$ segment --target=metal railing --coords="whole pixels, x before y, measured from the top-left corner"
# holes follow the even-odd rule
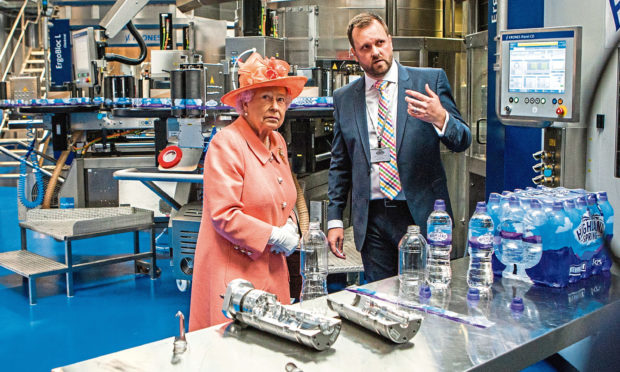
[[[21,25],[21,32],[16,42],[0,81],[5,81],[8,74],[12,69],[14,60],[18,50],[21,50],[23,59],[26,59],[25,50],[25,36],[27,28],[30,24],[36,24],[39,22],[41,15],[41,3],[36,0],[37,12],[37,18],[34,20],[25,20],[25,11],[28,5],[33,0],[25,0],[17,15],[0,53],[0,64],[2,63],[10,46],[13,42],[13,38],[18,25]]]

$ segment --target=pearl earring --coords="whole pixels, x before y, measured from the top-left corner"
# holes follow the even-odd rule
[[[244,115],[247,116],[249,114],[246,112],[244,112]]]

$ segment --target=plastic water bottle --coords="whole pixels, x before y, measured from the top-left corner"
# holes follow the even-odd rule
[[[521,264],[523,260],[523,249],[522,240],[524,229],[523,223],[524,213],[516,196],[511,196],[509,200],[509,210],[504,214],[500,223],[501,253],[498,257],[502,257],[502,262],[507,266],[502,275],[512,276],[514,267],[511,265]]]
[[[505,191],[501,193],[500,202],[501,211],[500,216],[500,220],[507,214],[510,209],[509,201],[511,196],[513,196],[513,194],[509,191]]]
[[[427,244],[425,239],[420,233],[420,228],[416,225],[409,225],[407,232],[400,241],[398,246],[399,254],[399,263],[398,270],[401,289],[415,293],[418,286],[425,283],[425,276],[427,261]]]
[[[549,215],[547,226],[543,231],[542,240],[543,238],[543,250],[558,250],[565,247],[570,247],[572,231],[572,223],[562,202],[557,201],[553,203],[553,208]]]
[[[488,214],[485,202],[478,202],[474,213],[469,222],[468,239],[468,248],[470,257],[469,268],[467,274],[467,282],[470,287],[478,288],[481,291],[488,291],[493,283],[493,275],[491,259],[493,252],[493,234],[494,228],[492,219]]]
[[[587,204],[587,213],[590,223],[586,232],[587,238],[587,250],[592,257],[588,258],[586,278],[590,274],[594,275],[598,274],[602,271],[603,261],[597,254],[605,247],[602,247],[605,230],[605,222],[597,203],[596,194],[592,193],[588,193],[586,198]]]
[[[565,211],[571,223],[571,228],[569,236],[569,246],[572,252],[570,252],[579,258],[582,254],[584,247],[577,238],[576,231],[581,223],[582,216],[575,206],[576,200],[572,199],[564,201]],[[574,264],[569,267],[569,283],[575,283],[581,279],[581,270],[582,272],[581,264]]]
[[[328,242],[323,232],[321,231],[319,222],[311,222],[309,225],[309,230],[303,235],[301,243],[300,260],[300,272],[303,281],[300,299],[301,307],[317,313],[321,313],[327,310],[327,305],[322,303],[323,301],[316,300],[309,303],[307,301],[322,297],[326,300],[327,291],[326,282],[328,271]]]
[[[545,243],[542,238],[544,234],[543,230],[547,227],[547,214],[543,211],[541,203],[535,199],[531,199],[529,213],[524,215],[524,233],[522,238],[524,255],[523,261],[521,267],[523,271],[521,274],[526,275],[524,271],[526,269],[535,266],[540,260],[542,255],[543,243]]]
[[[608,200],[606,192],[599,192],[597,195],[597,201],[600,212],[604,221],[604,240],[609,248],[613,237],[614,211]],[[601,260],[601,271],[609,271],[613,262],[609,255],[608,250],[604,248],[593,258],[597,260]]]
[[[427,267],[427,272],[428,284],[435,288],[446,288],[449,284],[451,280],[450,255],[452,244],[452,221],[446,210],[445,200],[439,199],[435,201],[434,210],[430,215],[427,221],[428,256]]]
[[[610,242],[613,236],[614,213],[613,208],[609,202],[608,197],[606,192],[598,192],[597,195],[597,199],[598,205],[605,222],[605,241]]]
[[[501,202],[502,196],[497,193],[491,193],[489,196],[489,200],[487,204],[487,212],[493,221],[494,229],[494,241],[493,245],[494,251],[498,256],[498,258],[501,262],[501,258],[499,255],[501,251],[500,249],[501,239],[499,233],[500,222],[502,214]]]
[[[586,207],[586,200],[585,196],[580,196],[576,198],[575,203],[575,207],[580,216],[583,218],[586,213],[587,208]]]

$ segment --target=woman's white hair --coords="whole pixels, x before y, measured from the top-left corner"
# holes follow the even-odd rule
[[[256,91],[255,89],[251,89],[242,92],[237,95],[235,105],[235,110],[239,115],[243,115],[245,111],[244,108],[244,104],[250,102],[254,97]],[[287,110],[290,105],[292,101],[290,90],[286,87],[286,100]]]

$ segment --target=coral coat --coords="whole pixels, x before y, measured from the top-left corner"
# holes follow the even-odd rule
[[[257,288],[276,294],[280,302],[290,304],[288,272],[285,255],[271,253],[267,244],[273,226],[283,226],[290,215],[296,200],[296,192],[287,157],[287,149],[283,137],[277,132],[270,133],[270,151],[266,148],[244,118],[240,117],[213,137],[206,155],[204,170],[204,198],[202,219],[196,249],[192,285],[189,330],[193,331],[227,321],[222,312],[222,299],[228,283],[233,279],[242,278],[250,281]]]

